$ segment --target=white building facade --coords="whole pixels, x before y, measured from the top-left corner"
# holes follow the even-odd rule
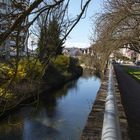
[[[21,13],[28,8],[29,4],[29,0],[17,0],[13,4],[11,0],[0,0],[0,34],[4,33],[14,22],[15,20],[19,15]],[[10,55],[15,55],[16,53],[17,47],[16,40],[17,34],[17,30],[21,31],[20,32],[18,38],[19,38],[18,49],[19,47],[19,52],[21,55],[24,51],[26,47],[28,31],[25,27],[26,26],[28,22],[28,18],[26,18],[24,22],[24,23],[21,24],[21,27],[19,27],[19,30],[17,25],[17,29],[11,33],[11,34],[0,47],[0,55],[9,56],[10,58]]]

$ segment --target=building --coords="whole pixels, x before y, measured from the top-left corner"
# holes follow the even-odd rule
[[[5,32],[12,24],[19,15],[21,13],[25,10],[26,10],[29,4],[29,0],[17,0],[14,2],[13,2],[10,0],[0,0],[0,34]],[[18,45],[19,53],[21,56],[24,52],[26,47],[27,39],[28,30],[27,30],[26,26],[28,22],[28,18],[26,18],[24,22],[22,24],[20,29],[17,29],[11,33],[11,34],[0,47],[0,55],[3,56],[9,57],[13,55],[16,55],[17,50],[16,39],[17,34],[17,30],[20,30],[19,37],[19,43]]]
[[[137,52],[133,50],[131,50],[127,48],[122,48],[124,49],[120,49],[120,53],[124,56],[128,58],[133,61],[140,60],[140,53]]]
[[[77,57],[81,55],[82,55],[83,52],[82,51],[80,48],[73,47],[71,48],[64,48],[63,50],[63,54],[66,55],[73,57]]]

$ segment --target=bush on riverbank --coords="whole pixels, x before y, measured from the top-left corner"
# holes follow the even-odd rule
[[[4,63],[0,63],[0,82],[5,82],[3,81],[7,82],[12,79],[14,79],[15,84],[16,83],[20,82],[25,79],[35,79],[35,77],[39,76],[43,67],[43,66],[39,61],[38,59],[32,60],[34,59],[27,60],[29,59],[21,59],[18,63],[13,60],[11,64]]]
[[[0,76],[1,82],[0,81],[1,86],[0,89],[0,95],[1,99],[5,102],[7,100],[11,102],[5,105],[4,108],[8,107],[15,106],[14,104],[18,104],[23,101],[33,96],[37,96],[34,94],[40,93],[45,90],[48,89],[53,89],[58,88],[63,85],[70,80],[78,78],[82,73],[82,69],[78,64],[78,60],[64,56],[60,55],[55,59],[48,64],[44,73],[43,77],[39,77],[42,73],[43,67],[44,69],[43,64],[40,63],[39,60],[33,60],[28,61],[25,59],[20,60],[18,64],[17,70],[15,75],[15,68],[10,65],[2,63],[0,65],[3,66],[0,70]],[[4,78],[2,73],[6,70],[7,76],[6,74]],[[3,84],[3,78],[5,82]]]
[[[58,55],[55,59],[54,61],[53,59],[53,63],[56,68],[57,69],[61,72],[67,71],[70,61],[70,58],[66,56],[62,55]]]
[[[14,91],[20,87],[22,89],[21,91],[17,90],[19,92],[23,93],[24,91],[25,90],[27,93],[28,89],[25,88],[29,86],[24,86],[24,89],[23,91],[23,86],[22,85],[26,83],[27,84],[32,84],[30,83],[31,81],[33,85],[35,83],[39,80],[38,79],[44,82],[50,86],[52,85],[54,86],[56,85],[57,86],[62,83],[64,83],[70,79],[76,78],[80,76],[82,73],[82,69],[79,65],[78,59],[72,58],[62,55],[58,55],[56,58],[51,61],[47,67],[43,76],[43,79],[37,77],[39,77],[40,76],[43,69],[43,66],[38,59],[22,59],[19,61],[17,67],[15,64],[17,63],[13,61],[13,65],[11,65],[4,63],[0,63],[1,68],[0,71],[0,77],[1,87],[4,83],[5,86],[2,88],[6,88],[6,84],[7,86],[12,79],[12,85],[11,87],[15,88]],[[29,92],[30,91],[33,91],[33,88],[29,88]],[[35,88],[37,87],[35,86],[34,86]]]
[[[21,97],[26,98],[27,94],[31,93],[36,91],[37,84],[36,80],[32,80],[36,78],[35,77],[39,76],[40,73],[42,68],[42,64],[37,60],[30,59],[30,60],[25,59],[21,59],[18,63],[13,59],[12,58],[10,63],[5,62],[1,62],[0,65],[0,98],[4,101],[13,101],[13,102],[19,99],[20,101],[21,99]]]
[[[52,62],[54,63],[50,63],[47,68],[45,72],[45,74],[43,78],[47,85],[48,85],[52,86],[56,88],[62,85],[68,81],[74,79],[78,78],[81,74],[82,76],[82,69],[79,65],[78,60],[74,58],[70,58],[66,56],[60,55]]]

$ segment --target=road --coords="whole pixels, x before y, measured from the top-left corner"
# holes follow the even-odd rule
[[[114,70],[115,68],[116,75],[118,82],[121,96],[122,100],[122,103],[124,107],[128,122],[129,129],[129,133],[131,140],[140,140],[140,84],[139,82],[135,80],[123,70],[121,66],[116,64],[115,66],[114,64]]]

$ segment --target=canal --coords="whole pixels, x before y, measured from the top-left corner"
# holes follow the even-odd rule
[[[8,118],[1,121],[0,122],[0,140],[78,140],[86,122],[89,113],[96,97],[97,92],[100,86],[100,79],[95,76],[86,74],[86,75],[81,76],[78,80],[70,82],[60,89],[51,93],[46,93],[42,94],[42,95],[36,104],[27,104],[23,107],[18,110],[7,117]]]

